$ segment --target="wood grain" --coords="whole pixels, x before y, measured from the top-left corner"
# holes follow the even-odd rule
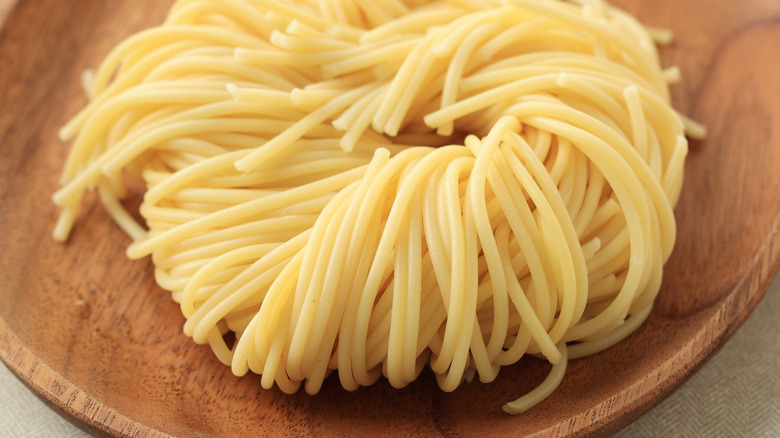
[[[17,0],[0,0],[0,28],[3,25],[8,14],[15,4],[16,4]]]
[[[673,29],[677,42],[662,51],[664,63],[680,65],[684,80],[672,88],[675,105],[709,127],[709,138],[693,147],[686,166],[686,184],[677,211],[679,236],[654,313],[645,325],[625,342],[599,355],[571,363],[560,389],[536,408],[518,417],[505,416],[499,406],[534,387],[546,374],[546,365],[529,359],[504,370],[494,384],[469,383],[451,394],[441,393],[427,373],[404,390],[394,390],[385,381],[349,394],[330,378],[316,397],[261,389],[257,377],[236,378],[203,347],[194,344],[180,332],[184,320],[169,295],[154,284],[149,260],[131,262],[122,255],[129,240],[114,226],[93,197],[88,197],[69,244],[60,246],[48,237],[57,213],[50,200],[67,147],[56,139],[57,130],[85,101],[78,84],[81,70],[94,66],[114,44],[134,32],[161,21],[170,2],[151,0],[82,0],[78,8],[64,7],[59,0],[20,1],[0,32],[0,234],[0,357],[23,381],[57,409],[90,430],[114,436],[228,436],[245,435],[332,436],[377,434],[407,436],[605,435],[615,431],[646,411],[686,379],[730,337],[758,302],[780,263],[780,82],[776,79],[780,71],[780,4],[775,0],[748,0],[715,6],[704,0],[615,1],[647,23]]]

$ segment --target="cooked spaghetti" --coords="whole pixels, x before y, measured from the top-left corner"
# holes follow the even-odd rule
[[[186,319],[183,331],[198,343],[206,343],[235,374],[258,373],[265,388],[316,393],[332,371],[348,391],[384,378],[400,389],[429,367],[443,390],[452,391],[472,375],[487,383],[528,354],[552,363],[551,375],[535,390],[503,407],[510,414],[524,411],[549,395],[563,378],[567,360],[596,353],[625,338],[647,318],[662,281],[662,270],[676,240],[673,209],[681,189],[687,146],[686,134],[701,136],[704,130],[681,116],[670,105],[668,86],[680,72],[661,69],[655,43],[669,39],[668,33],[645,28],[629,15],[600,1],[565,2],[553,0],[361,1],[179,0],[163,25],[138,33],[119,44],[83,82],[91,102],[61,130],[61,139],[73,142],[54,201],[63,209],[53,236],[66,240],[85,191],[94,188],[111,216],[132,239],[126,254],[133,259],[152,256],[157,284],[171,292]],[[126,174],[144,181],[146,188],[140,208],[143,225],[122,207]],[[224,341],[232,331],[236,342]]]

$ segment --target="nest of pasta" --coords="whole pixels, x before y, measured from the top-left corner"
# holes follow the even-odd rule
[[[552,373],[539,388],[504,407],[510,413],[522,412],[548,395],[562,379],[567,360],[601,351],[632,333],[649,315],[676,237],[673,209],[681,189],[687,145],[685,134],[702,135],[701,128],[680,116],[670,105],[668,86],[680,73],[660,66],[655,42],[668,40],[669,33],[648,29],[623,12],[599,1],[565,2],[555,0],[363,1],[179,0],[163,25],[135,34],[117,46],[83,82],[91,102],[61,130],[63,140],[74,140],[54,200],[63,210],[53,235],[66,240],[85,190],[96,189],[109,213],[132,239],[126,254],[133,259],[152,256],[157,284],[171,292],[186,319],[183,331],[198,343],[206,343],[235,374],[258,373],[265,388],[316,393],[332,371],[348,391],[384,378],[402,388],[429,366],[442,389],[449,392],[474,375],[486,383],[527,354],[550,361]],[[126,193],[125,173],[145,182],[140,225],[119,203]]]

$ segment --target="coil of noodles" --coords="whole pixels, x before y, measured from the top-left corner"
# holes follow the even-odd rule
[[[681,189],[688,136],[703,136],[704,130],[671,108],[668,86],[680,76],[677,68],[662,69],[655,44],[670,39],[668,32],[646,28],[631,16],[601,1],[566,2],[555,0],[361,1],[179,0],[163,24],[129,37],[108,54],[98,69],[83,76],[89,103],[60,132],[62,140],[73,141],[54,200],[62,209],[53,237],[66,241],[85,191],[95,189],[109,214],[132,239],[126,253],[132,260],[151,255],[158,285],[171,292],[186,319],[183,331],[198,343],[207,344],[235,374],[258,373],[264,388],[315,393],[333,371],[347,391],[387,378],[394,387],[402,388],[430,367],[443,391],[453,391],[465,380],[493,381],[501,368],[532,354],[553,364],[549,376],[538,388],[503,407],[509,413],[520,413],[546,398],[562,380],[568,360],[596,353],[624,339],[648,317],[676,237],[673,209]],[[140,224],[122,207],[127,176],[145,182]]]

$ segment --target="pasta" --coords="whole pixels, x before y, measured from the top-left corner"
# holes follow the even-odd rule
[[[537,389],[503,406],[508,413],[524,412],[549,395],[562,380],[568,360],[593,354],[624,339],[648,317],[676,236],[673,209],[681,190],[688,135],[703,136],[703,128],[678,114],[670,104],[668,85],[679,77],[678,69],[661,69],[655,43],[669,41],[667,32],[646,28],[629,15],[601,1],[515,0],[365,1],[178,0],[163,24],[122,41],[83,82],[90,101],[59,133],[72,144],[54,201],[63,210],[52,234],[66,241],[85,191],[96,190],[110,215],[132,240],[126,255],[132,259],[152,256],[157,284],[171,293],[186,319],[183,331],[197,343],[207,344],[235,374],[258,373],[263,387],[317,393],[326,377],[335,373],[347,391],[375,383],[382,376],[399,389],[430,367],[443,391],[452,391],[473,376],[490,383],[501,369],[531,354],[551,363],[551,374]],[[140,225],[120,202],[127,194],[126,177],[145,182]]]

